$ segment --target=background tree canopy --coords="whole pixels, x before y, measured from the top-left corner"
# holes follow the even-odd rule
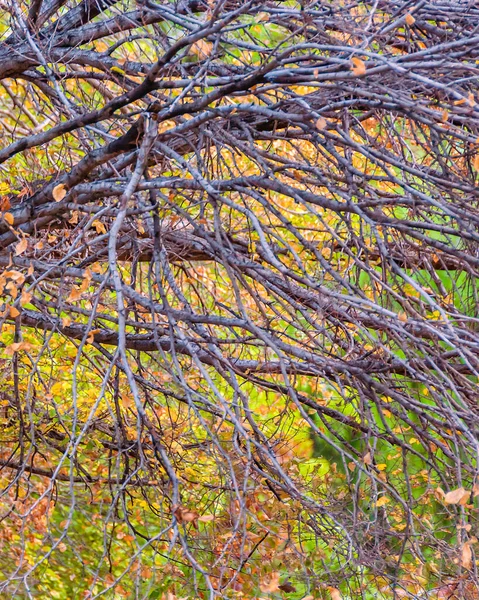
[[[0,249],[0,358],[3,374],[0,386],[0,594],[1,598],[275,599],[478,598],[476,556],[479,521],[479,319],[478,314],[479,224],[479,7],[467,0],[248,0],[3,0],[0,21]]]

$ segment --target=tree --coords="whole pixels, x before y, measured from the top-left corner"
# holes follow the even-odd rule
[[[478,522],[478,380],[479,362],[477,296],[479,199],[478,10],[471,2],[348,1],[215,0],[199,1],[7,0],[3,6],[0,75],[2,197],[0,231],[2,354],[1,544],[4,598],[132,598],[361,598],[477,597],[475,547]]]

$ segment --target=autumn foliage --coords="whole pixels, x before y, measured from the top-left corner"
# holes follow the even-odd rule
[[[470,1],[346,0],[5,0],[0,18],[0,358],[0,598],[272,599],[315,600],[414,598],[478,599],[476,554],[479,535],[479,294],[476,276],[479,271],[479,8]]]

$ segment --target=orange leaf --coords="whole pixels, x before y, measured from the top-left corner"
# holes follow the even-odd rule
[[[471,541],[469,541],[463,544],[461,555],[461,564],[464,568],[469,569],[471,568],[472,562],[472,556]]]
[[[22,238],[22,240],[16,245],[15,250],[15,255],[17,255],[17,256],[21,254],[26,250],[28,246],[28,242],[26,238]]]
[[[32,293],[31,292],[23,291],[21,295],[20,302],[21,306],[23,306],[31,301],[32,297]]]
[[[104,234],[108,233],[107,232],[105,226],[102,222],[98,220],[95,220],[92,222],[92,226],[96,229],[97,234],[103,233]]]
[[[20,311],[15,307],[13,306],[9,306],[9,309],[10,317],[15,318],[19,316],[20,315]]]
[[[14,223],[14,218],[12,214],[7,212],[3,214],[3,218],[9,225],[13,225]]]
[[[16,342],[18,343],[13,343],[8,346],[4,349],[5,354],[9,355],[13,355],[16,352],[23,350],[27,351],[31,349],[32,347],[33,346],[29,343],[25,342]]]
[[[52,195],[55,201],[58,202],[62,200],[66,195],[66,189],[64,184],[60,184],[56,186],[55,186],[52,191]]]
[[[91,331],[90,331],[88,336],[86,342],[90,344],[93,343],[95,334],[99,333],[102,330],[100,329],[95,329]]]
[[[260,590],[264,593],[269,593],[276,592],[280,590],[279,585],[279,579],[280,575],[277,571],[270,576],[269,580],[262,580],[260,584]]]
[[[415,23],[415,19],[409,12],[405,17],[405,22],[410,26],[414,24]]]
[[[337,588],[329,588],[330,593],[331,595],[331,599],[334,600],[342,600],[342,598],[340,592]]]
[[[7,196],[2,196],[4,197],[0,197],[0,210],[3,211],[7,211],[11,206],[10,198]]]
[[[68,302],[73,302],[79,299],[80,299],[82,292],[81,290],[74,287],[73,287],[67,299]]]
[[[470,496],[471,492],[466,490],[462,487],[451,491],[445,494],[444,499],[444,503],[453,505],[458,504],[464,505],[467,502]]]
[[[352,59],[352,63],[353,65],[351,69],[354,75],[359,76],[364,75],[366,72],[366,67],[365,62],[357,57],[353,57]]]

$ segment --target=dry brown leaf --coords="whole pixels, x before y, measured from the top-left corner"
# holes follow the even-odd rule
[[[56,186],[55,186],[52,191],[52,195],[55,201],[59,202],[65,197],[67,192],[64,184],[60,184]]]
[[[197,523],[196,522],[199,518],[199,514],[196,512],[191,510],[184,506],[177,506],[173,512],[174,516],[175,516],[179,523],[193,523],[194,526],[197,527]]]
[[[201,515],[198,519],[198,521],[203,522],[209,522],[214,520],[215,519],[214,515],[206,514],[205,515]]]
[[[363,463],[367,465],[371,465],[372,464],[372,460],[371,453],[369,452],[367,452],[365,456],[363,458]]]
[[[354,75],[356,76],[360,76],[365,74],[366,72],[366,65],[364,61],[357,57],[353,57],[351,61],[353,65],[351,69]]]
[[[473,160],[473,166],[476,171],[479,171],[479,154],[476,154],[476,155]]]
[[[304,597],[303,596],[302,600],[314,600],[314,597],[312,595],[308,595]]]
[[[197,513],[193,511],[186,511],[181,513],[181,520],[184,522],[192,522],[198,519],[199,517],[198,513]]]
[[[465,542],[462,548],[461,557],[461,566],[467,569],[470,569],[472,564],[472,554],[471,541],[467,541],[469,542]]]
[[[280,576],[279,571],[271,574],[269,578],[261,581],[260,586],[260,590],[264,593],[271,593],[276,592],[280,590],[279,585],[279,578]]]
[[[292,593],[297,591],[295,587],[288,581],[286,581],[284,582],[278,586],[279,590],[280,590],[286,593]]]
[[[28,245],[28,241],[26,238],[22,238],[22,240],[16,245],[15,250],[15,255],[17,255],[17,256],[23,253],[27,249]]]
[[[337,588],[329,588],[330,593],[331,595],[331,599],[334,600],[342,600],[342,598],[340,592]]]
[[[315,126],[316,125],[317,130],[322,130],[326,128],[327,124],[327,122],[325,118],[321,116],[317,119]]]
[[[408,317],[406,313],[401,311],[401,312],[398,313],[398,319],[402,322],[406,322],[408,321]]]
[[[460,504],[467,502],[471,493],[470,491],[466,491],[462,486],[445,494],[444,498],[444,502],[451,505]]]

